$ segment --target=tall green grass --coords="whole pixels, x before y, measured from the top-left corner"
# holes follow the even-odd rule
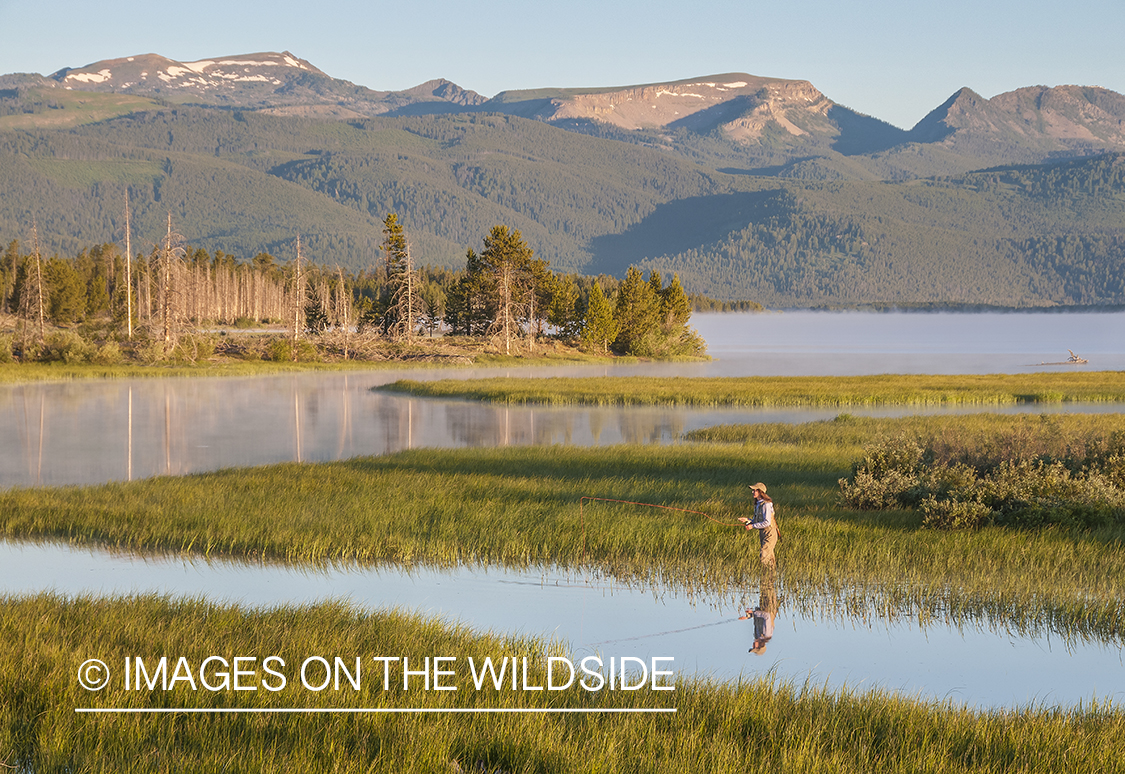
[[[476,634],[459,627],[395,613],[360,611],[338,604],[254,611],[197,601],[173,601],[151,597],[108,600],[68,599],[46,596],[0,600],[0,762],[9,770],[35,772],[397,772],[403,771],[606,772],[948,772],[1120,771],[1125,740],[1125,713],[1113,705],[1092,704],[1070,709],[1038,707],[982,712],[877,692],[831,691],[812,685],[780,685],[766,677],[729,685],[678,677],[674,692],[474,691],[464,672],[467,657],[529,656],[532,660],[565,651],[542,641]],[[279,692],[190,691],[184,683],[169,691],[124,691],[119,678],[98,694],[86,692],[76,682],[80,663],[98,657],[117,670],[127,657],[186,659],[197,666],[206,656],[283,656],[289,676],[307,655],[339,656],[408,655],[416,658],[438,654],[458,657],[458,692],[383,691],[381,682],[364,677],[361,690],[311,692],[292,684]],[[96,715],[75,713],[77,707],[173,708],[354,707],[543,708],[676,708],[676,714],[334,715]],[[542,667],[534,666],[528,682],[541,685]]]
[[[427,397],[460,398],[515,404],[531,403],[558,404],[781,407],[794,406],[838,407],[898,405],[907,406],[969,405],[998,406],[1028,403],[1125,402],[1125,380],[1119,372],[1057,373],[972,375],[889,375],[837,377],[741,377],[737,378],[625,377],[550,378],[534,380],[500,377],[486,379],[425,381],[403,380],[376,388]]]
[[[861,441],[877,431],[846,421],[760,427],[751,442],[593,448],[550,447],[418,451],[325,464],[289,464],[99,486],[9,490],[0,494],[0,535],[10,538],[49,538],[146,551],[175,551],[294,562],[381,562],[454,564],[558,565],[589,568],[627,579],[722,591],[756,580],[760,571],[754,537],[734,525],[750,509],[748,483],[766,481],[777,505],[782,538],[778,552],[782,581],[790,591],[869,605],[873,614],[969,618],[1031,629],[1043,625],[1066,635],[1121,641],[1125,636],[1125,557],[1121,529],[1084,532],[1050,529],[1031,532],[993,528],[957,533],[921,529],[921,515],[910,511],[856,512],[841,505],[837,483],[862,451]],[[661,504],[707,513],[723,525],[694,514],[602,502],[578,504],[583,495]],[[1001,424],[1013,418],[981,420]]]

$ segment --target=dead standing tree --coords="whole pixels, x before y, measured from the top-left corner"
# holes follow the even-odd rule
[[[186,254],[185,241],[183,236],[172,230],[170,213],[168,213],[166,235],[158,251],[160,290],[158,301],[160,310],[161,332],[163,343],[163,351],[166,356],[171,353],[177,342],[181,315],[178,302],[181,291],[182,277],[182,261]]]
[[[295,363],[298,359],[298,343],[304,314],[305,302],[305,287],[306,279],[301,264],[302,259],[300,233],[296,239],[296,255],[293,280],[293,300],[291,350],[291,357]]]
[[[29,325],[33,320],[38,319],[38,345],[43,346],[45,339],[45,322],[47,298],[47,291],[44,285],[41,256],[38,241],[37,222],[33,221],[33,256],[24,259],[17,304],[17,316],[22,320],[21,327],[22,332],[21,337],[22,347],[26,351],[29,337],[28,330]]]
[[[342,270],[337,264],[337,273],[338,279],[335,292],[334,317],[333,324],[339,330],[343,332],[343,354],[346,361],[349,356],[349,343],[352,312],[351,295],[347,288]]]
[[[132,278],[131,230],[128,188],[125,190],[125,233],[126,249],[125,262],[126,278],[125,283],[126,305],[127,339],[132,340],[133,333]]]

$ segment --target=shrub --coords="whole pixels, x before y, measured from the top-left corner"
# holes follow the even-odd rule
[[[842,495],[848,506],[860,510],[878,510],[898,508],[906,505],[903,497],[905,493],[915,488],[917,484],[917,477],[906,475],[898,471],[889,471],[880,477],[867,470],[861,470],[854,474],[852,482],[845,478],[839,480]]]
[[[118,344],[114,341],[110,341],[98,348],[91,358],[91,362],[100,365],[115,365],[124,362],[124,357]]]
[[[924,515],[923,526],[947,529],[974,528],[984,525],[992,518],[993,512],[988,506],[974,500],[964,501],[953,499],[938,500],[933,494],[921,502],[920,508]]]
[[[180,338],[172,353],[172,357],[175,361],[194,363],[209,358],[215,354],[216,345],[214,340],[204,335],[192,334],[186,334]]]
[[[288,339],[273,339],[267,346],[263,359],[278,362],[294,362],[292,341]],[[296,362],[317,362],[321,359],[315,347],[307,341],[299,339],[296,343],[297,355]]]
[[[1085,456],[1068,460],[1036,459],[981,460],[981,468],[962,462],[933,462],[935,453],[910,439],[899,438],[874,444],[866,449],[864,458],[854,465],[852,477],[838,481],[843,501],[853,509],[870,510],[915,507],[922,511],[924,526],[947,529],[972,528],[988,524],[1032,529],[1049,525],[1090,528],[1125,522],[1125,456],[1107,452],[1116,449],[1120,439],[1111,438],[1109,443],[1091,443]],[[1013,446],[1012,455],[1020,454]]]
[[[76,364],[90,362],[96,352],[96,347],[83,339],[76,333],[72,331],[57,331],[48,335],[40,352],[38,359],[44,362],[61,362],[67,364]]]
[[[162,342],[153,340],[139,342],[134,349],[136,356],[142,363],[150,365],[157,363],[165,359],[165,355]]]

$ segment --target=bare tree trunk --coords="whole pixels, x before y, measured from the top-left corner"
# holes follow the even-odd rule
[[[132,257],[131,246],[131,232],[130,215],[128,195],[128,188],[126,188],[125,195],[126,251],[126,282],[127,330],[127,339],[131,341],[133,332],[132,325],[132,284],[131,261]]]
[[[504,341],[506,355],[511,353],[511,341],[515,327],[513,300],[514,268],[509,264],[502,266],[496,277],[498,304],[497,318],[495,326],[497,331]]]
[[[337,268],[338,278],[336,297],[336,326],[343,329],[344,339],[344,360],[349,359],[349,348],[351,300],[347,293],[342,270],[338,264]]]
[[[301,254],[300,237],[298,233],[296,244],[296,256],[294,280],[294,305],[292,343],[292,358],[294,362],[298,360],[298,342],[304,294],[303,287],[304,278],[301,272]]]
[[[33,237],[36,266],[36,273],[38,304],[39,336],[39,340],[40,346],[45,342],[45,317],[43,284],[41,262],[37,231],[37,223],[33,222]]]
[[[164,347],[164,353],[169,354],[175,346],[177,319],[176,298],[181,289],[182,279],[179,275],[179,262],[185,251],[182,245],[183,237],[171,230],[171,216],[169,211],[167,221],[167,233],[161,255],[161,317]]]

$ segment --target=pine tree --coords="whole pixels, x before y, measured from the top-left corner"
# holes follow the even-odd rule
[[[496,315],[489,332],[504,342],[505,354],[511,354],[511,342],[520,336],[519,316],[522,312],[526,320],[534,305],[533,297],[534,287],[531,271],[533,251],[524,241],[519,230],[509,230],[507,226],[496,225],[484,239],[485,248],[480,257],[483,264],[491,275],[495,295]]]
[[[86,308],[86,289],[81,277],[71,261],[54,257],[46,262],[44,273],[47,285],[50,289],[49,302],[47,312],[54,324],[61,326],[69,326],[84,319]]]
[[[688,323],[692,310],[691,305],[681,285],[677,274],[673,274],[672,282],[660,292],[661,308],[663,324],[667,332],[672,332]]]
[[[615,307],[614,316],[619,326],[618,334],[614,342],[614,349],[620,353],[647,356],[655,354],[660,312],[660,300],[651,283],[644,282],[640,270],[631,266],[627,271],[625,279],[619,289]]]
[[[595,282],[590,291],[585,320],[581,335],[584,349],[604,354],[608,353],[609,345],[618,336],[618,324],[614,318],[612,309],[602,291],[599,283]]]
[[[569,341],[573,341],[579,338],[585,324],[586,306],[581,299],[578,285],[573,275],[568,274],[560,278],[556,278],[555,289],[548,314],[548,322],[553,325],[562,339]]]
[[[384,222],[384,237],[383,248],[385,252],[389,298],[385,330],[396,339],[412,340],[421,311],[419,288],[420,283],[406,235],[395,213],[389,213]]]

